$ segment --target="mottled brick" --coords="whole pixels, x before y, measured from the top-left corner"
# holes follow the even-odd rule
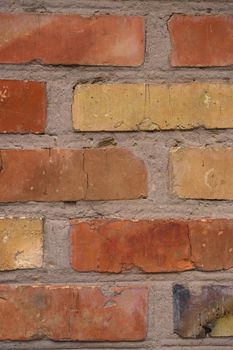
[[[161,272],[184,271],[194,269],[205,271],[215,271],[225,269],[229,269],[233,267],[233,220],[227,219],[174,220],[170,219],[164,220],[130,220],[108,219],[82,220],[80,219],[71,219],[71,232],[72,240],[71,245],[72,254],[71,263],[73,268],[78,271],[83,271],[112,272],[117,273],[130,269],[137,268],[145,272]]]
[[[169,21],[169,30],[171,38],[172,51],[171,56],[171,64],[174,66],[227,66],[233,64],[233,16],[215,15],[214,16],[208,15],[198,16],[200,15],[176,15],[173,15]]]
[[[84,65],[105,65],[128,66],[136,66],[142,64],[144,60],[144,24],[143,17],[137,16],[120,16],[104,15],[88,17],[84,17],[76,15],[46,14],[0,13],[0,28],[2,34],[0,38],[0,63],[26,63],[36,60],[46,64],[60,64],[69,65],[73,64]]]
[[[193,265],[190,259],[190,248],[188,234],[187,224],[181,221],[149,220],[132,221],[126,220],[96,220],[90,221],[72,220],[72,264],[73,268],[80,271],[119,272],[125,269],[138,268],[146,272],[158,272],[181,271],[192,269]]]
[[[200,270],[211,271],[233,268],[233,220],[221,219],[203,219],[201,220],[189,220],[189,234],[191,249],[191,259],[195,264],[196,268]]]
[[[8,270],[32,268],[38,268],[42,266],[43,254],[43,223],[42,219],[22,218],[8,218],[0,217],[0,271]]]
[[[147,331],[147,289],[138,287],[130,288],[115,288],[108,291],[106,296],[100,288],[93,286],[85,287],[70,285],[42,285],[24,286],[0,285],[0,340],[28,340],[49,339],[59,341],[71,340],[90,341],[120,341],[141,340],[145,338]]]
[[[233,336],[233,286],[215,285],[209,285],[196,288],[188,288],[182,285],[175,285],[173,289],[174,307],[174,329],[177,334],[184,338],[202,338],[208,336],[218,337],[225,336]]]
[[[77,85],[74,93],[73,110],[73,124],[76,131],[145,131],[179,129],[191,129],[199,127],[212,128],[233,128],[233,122],[232,116],[233,112],[232,100],[233,96],[233,85],[220,83],[182,83],[178,84],[87,84]]]

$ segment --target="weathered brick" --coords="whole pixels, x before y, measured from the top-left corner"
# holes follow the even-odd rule
[[[196,268],[200,270],[208,271],[215,270],[228,269],[233,267],[233,220],[221,219],[204,219],[200,220],[190,220],[188,225],[189,227],[189,234],[191,249],[191,259],[195,264]]]
[[[153,84],[85,84],[77,86],[74,93],[73,112],[73,124],[75,129],[79,131],[116,131],[151,130],[190,129],[202,126],[206,128],[233,128],[233,120],[231,116],[233,113],[232,101],[233,95],[233,84],[211,83],[193,83],[185,84],[163,84],[159,85]]]
[[[126,220],[100,220],[88,221],[72,220],[72,264],[73,268],[80,271],[120,272],[124,269],[128,269],[136,267],[146,272],[158,272],[181,271],[192,269],[193,265],[190,260],[190,248],[188,234],[187,224],[181,221],[151,220],[132,221]]]
[[[41,267],[43,258],[43,223],[42,219],[16,218],[0,218],[0,271],[8,270],[32,268]]]
[[[145,166],[143,161],[137,158],[129,151],[125,149],[109,148],[100,148],[98,149],[85,149],[81,150],[67,149],[11,150],[1,150],[0,192],[0,202],[28,201],[32,200],[37,201],[65,201],[115,199],[129,199],[143,197],[147,196],[147,178]]]
[[[224,199],[228,200],[233,199],[233,148],[175,148],[171,150],[170,159],[170,179],[172,192],[182,198],[205,199]]]
[[[88,176],[86,195],[86,200],[97,200],[120,199],[124,199],[143,198],[147,197],[147,174],[144,162],[136,157],[126,149],[118,149],[112,148],[89,149],[85,150],[85,162],[84,169]]]
[[[73,268],[78,271],[84,271],[111,272],[118,273],[128,269],[138,268],[145,272],[161,272],[182,271],[194,269],[205,271],[212,271],[233,268],[233,220],[221,219],[177,220],[147,220],[129,221],[131,220],[103,219],[85,221],[77,219],[71,219],[72,253],[71,263]]]
[[[130,288],[115,288],[108,291],[108,295],[104,295],[103,291],[97,287],[87,287],[64,285],[17,286],[9,285],[0,285],[0,340],[34,340],[43,338],[59,341],[69,340],[108,341],[118,341],[141,340],[145,338],[147,331],[147,289],[138,287]]]
[[[43,133],[45,129],[46,117],[46,91],[45,84],[41,82],[29,81],[5,80],[0,80],[0,133]]]
[[[182,285],[175,285],[173,289],[174,307],[174,327],[176,333],[185,338],[201,338],[207,336],[219,337],[224,336],[233,336],[233,286],[215,285],[204,286],[198,289],[189,289]]]
[[[66,64],[97,65],[136,66],[142,64],[144,60],[144,24],[143,17],[137,16],[112,16],[106,15],[87,17],[83,17],[78,15],[34,14],[22,14],[2,13],[0,16],[1,29],[0,46],[0,63],[24,63],[36,60],[46,64]]]
[[[169,28],[171,39],[172,50],[171,57],[171,64],[174,66],[225,66],[233,64],[233,17],[220,15],[210,16],[177,15],[173,15],[169,21]]]

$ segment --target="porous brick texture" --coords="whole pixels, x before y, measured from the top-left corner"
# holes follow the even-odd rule
[[[223,0],[126,0],[0,0],[0,350],[103,350],[211,350],[228,350],[233,348],[233,55],[233,0]]]

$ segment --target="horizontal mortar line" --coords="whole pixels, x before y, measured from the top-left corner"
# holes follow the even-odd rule
[[[232,339],[229,337],[225,337],[226,339],[215,338],[213,337],[214,338],[207,337],[209,338],[197,339],[190,339],[188,340],[184,338],[182,339],[171,339],[162,340],[161,342],[163,347],[164,346],[175,346],[173,347],[183,346],[202,347],[207,347],[215,345],[216,346],[224,346],[231,347],[232,349],[233,343],[233,336]]]
[[[137,214],[137,210],[132,208],[129,213],[126,208],[119,205],[117,209],[113,209],[114,203],[112,204],[108,203],[109,207],[110,208],[106,209],[100,205],[96,206],[96,210],[102,211],[101,216],[96,214],[95,210],[92,210],[82,202],[83,207],[82,209],[78,206],[75,208],[69,208],[51,207],[47,206],[35,208],[34,206],[20,207],[21,202],[18,207],[10,208],[9,205],[3,206],[0,207],[0,217],[12,217],[39,218],[43,218],[45,223],[64,223],[66,229],[70,229],[69,220],[73,218],[81,221],[102,220],[134,220],[135,214]],[[232,206],[223,206],[224,213],[218,213],[218,216],[213,217],[209,211],[202,210],[201,214],[195,213],[195,215],[189,213],[184,209],[181,208],[179,213],[173,213],[171,207],[171,211],[164,214],[164,211],[157,210],[156,215],[153,215],[153,209],[146,208],[137,218],[138,221],[143,220],[185,220],[193,220],[208,219],[212,220],[216,219],[232,220]],[[77,214],[77,210],[86,210],[91,210],[88,215]],[[218,206],[210,205],[210,210],[219,210]],[[124,216],[119,217],[119,210],[125,211]],[[114,215],[114,210],[116,210],[117,215]],[[44,231],[49,234],[49,229]],[[192,210],[196,210],[194,206]],[[157,206],[154,203],[154,208]]]
[[[64,346],[64,342],[61,342],[61,344],[59,348],[57,344],[51,345],[52,346],[47,345],[47,341],[45,340],[37,344],[38,341],[29,341],[30,344],[24,344],[15,341],[11,342],[11,346],[14,346],[14,349],[21,349],[19,350],[30,349],[30,350],[34,349],[39,350],[37,349],[50,350],[63,350],[74,349],[72,350],[79,349],[104,349],[108,350],[115,349],[121,349],[125,350],[132,349],[140,349],[142,350],[147,349],[150,344],[145,341],[139,343],[143,343],[143,347],[139,344],[138,343],[140,342],[132,342],[132,345],[124,342],[119,342],[119,344],[113,344],[110,342],[99,342],[99,345],[95,342],[91,343],[83,341],[83,344],[80,344],[80,342],[71,342],[75,344],[69,344],[65,343],[65,348]],[[7,344],[0,342],[0,348],[6,350],[12,350],[12,347],[9,347],[9,343]],[[126,343],[127,347],[124,347]]]
[[[217,274],[217,273],[209,277],[207,273],[203,273],[203,276],[195,276],[195,273],[191,274],[188,276],[183,272],[183,276],[174,273],[171,277],[165,274],[141,274],[141,276],[135,275],[118,275],[104,276],[104,274],[97,275],[93,276],[87,274],[84,276],[79,276],[74,273],[68,274],[68,272],[64,270],[60,271],[60,274],[66,274],[66,277],[61,278],[53,271],[52,275],[48,274],[42,274],[37,269],[34,273],[35,275],[29,274],[23,270],[21,270],[22,275],[19,283],[18,278],[20,273],[18,269],[17,273],[16,271],[9,272],[7,271],[0,273],[0,283],[15,283],[19,284],[28,283],[35,283],[33,284],[42,283],[51,283],[60,284],[64,283],[75,284],[81,283],[85,284],[92,283],[123,283],[127,282],[132,284],[135,283],[143,283],[148,285],[152,285],[156,282],[160,282],[164,284],[164,285],[174,283],[188,283],[197,284],[205,282],[205,284],[210,284],[210,283],[215,285],[223,283],[229,284],[233,284],[233,282],[229,282],[229,278],[232,278],[233,272],[230,272],[224,276],[221,275],[221,272]],[[36,274],[37,279],[35,279]],[[1,273],[3,274],[1,277]]]
[[[195,74],[196,79],[200,75],[203,79],[207,78],[213,74],[221,73],[222,74],[226,73],[226,79],[231,79],[232,75],[233,75],[232,66],[218,67],[217,66],[213,67],[175,67],[154,65],[148,62],[145,62],[144,66],[135,67],[113,66],[97,66],[71,65],[45,65],[36,63],[18,64],[0,64],[0,72],[2,72],[1,79],[6,79],[7,76],[17,79],[16,73],[17,74],[25,75],[25,77],[30,78],[30,76],[44,76],[48,82],[53,81],[55,77],[60,77],[61,80],[66,80],[68,76],[63,76],[72,73],[71,77],[73,82],[76,76],[81,80],[86,79],[85,74],[89,75],[94,74],[98,76],[105,73],[109,74],[113,72],[120,75],[118,76],[110,76],[111,80],[117,80],[121,78],[121,74],[128,74],[128,76],[132,76],[133,81],[137,81],[140,76],[145,76],[145,78],[155,74],[159,77],[163,78],[168,75],[173,79],[177,76],[187,75],[187,76]],[[140,74],[135,79],[135,73]],[[218,76],[218,80],[221,80],[221,76]],[[45,74],[49,72],[51,76]],[[104,75],[101,79],[105,80]],[[205,72],[205,77],[202,76]],[[95,79],[95,76],[91,77]]]

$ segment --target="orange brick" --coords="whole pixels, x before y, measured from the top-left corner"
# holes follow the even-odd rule
[[[103,219],[87,221],[72,219],[71,221],[72,249],[72,253],[71,264],[74,269],[81,272],[95,271],[100,272],[109,272],[118,273],[128,269],[137,268],[145,272],[161,272],[184,271],[194,269],[205,271],[212,271],[233,268],[233,220],[221,219],[177,220],[168,219],[166,220],[140,220],[136,221],[111,219]]]
[[[171,64],[174,66],[225,66],[233,64],[233,16],[227,16],[217,15],[213,16],[173,15],[169,21],[169,28],[171,39],[172,50],[171,59]]]
[[[0,80],[0,133],[42,133],[45,131],[46,115],[46,91],[45,84],[41,82],[8,80]]]
[[[135,16],[112,16],[106,15],[87,17],[76,15],[36,14],[22,14],[2,13],[0,16],[0,28],[2,34],[0,38],[0,63],[24,63],[36,60],[46,64],[58,64],[101,65],[134,66],[142,64],[144,60],[144,24],[143,17]]]
[[[193,268],[190,258],[190,249],[187,224],[181,221],[164,221],[160,220],[150,221],[143,220],[139,221],[119,220],[104,220],[86,221],[72,220],[72,264],[73,268],[80,271],[119,272],[125,269],[136,267],[146,272],[158,272],[181,271],[188,270]]]
[[[84,287],[65,285],[55,286],[57,285],[24,286],[0,285],[0,340],[28,340],[49,339],[59,341],[71,340],[90,341],[120,341],[141,340],[145,338],[147,331],[147,289],[138,287],[132,288],[116,288],[109,291],[109,296],[105,296],[101,289],[97,287]]]
[[[191,259],[195,262],[195,266],[200,270],[209,271],[213,271],[232,268],[233,266],[233,220],[221,219],[204,219],[202,220],[195,220],[189,222],[189,234],[192,254]]]
[[[62,201],[128,199],[143,197],[147,196],[147,178],[145,166],[142,160],[135,158],[132,153],[125,149],[109,148],[101,148],[97,149],[87,149],[81,150],[67,149],[11,150],[0,150],[1,167],[0,176],[0,202],[31,201]]]

